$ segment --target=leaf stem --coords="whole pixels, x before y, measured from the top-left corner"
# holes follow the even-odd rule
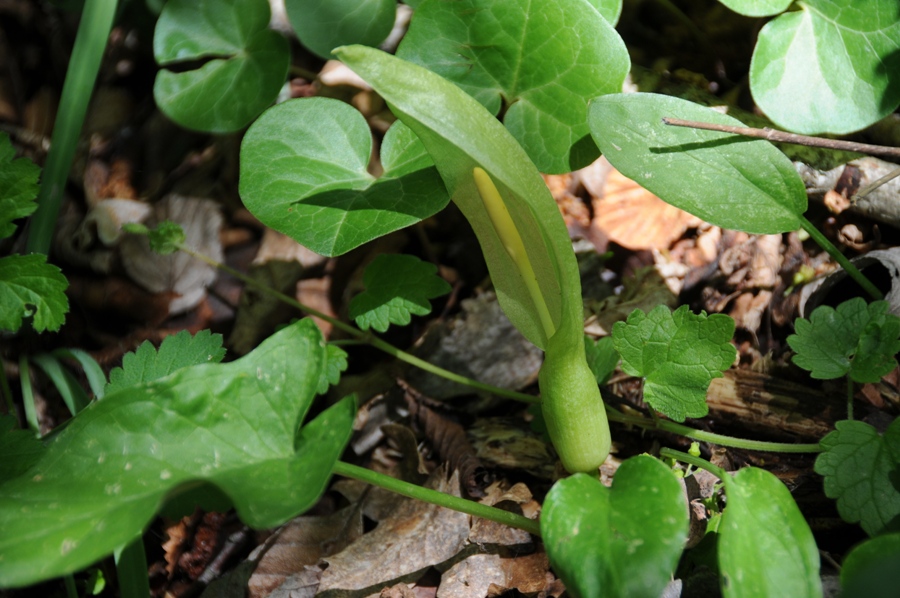
[[[334,464],[333,470],[335,474],[365,482],[408,497],[451,509],[468,514],[520,529],[540,537],[540,526],[539,522],[514,513],[419,486],[364,468],[344,462],[339,461]]]
[[[680,461],[705,470],[711,473],[722,480],[729,474],[723,469],[714,465],[708,461],[699,457],[695,457],[687,453],[682,452],[667,448],[662,448],[660,451],[660,456]]]
[[[493,386],[446,370],[393,346],[370,333],[361,331],[354,327],[299,302],[295,299],[268,286],[232,268],[196,251],[180,243],[178,248],[188,254],[234,277],[248,285],[305,313],[319,318],[360,340],[390,355],[415,367],[457,383],[498,396],[529,403],[540,403],[539,397]]]
[[[854,387],[854,383],[848,374],[847,379],[847,420],[854,420],[853,413]]]
[[[148,565],[142,537],[140,536],[115,554],[115,561],[121,598],[146,598],[150,593],[148,573]]]
[[[666,431],[699,441],[708,442],[722,446],[759,451],[787,453],[816,453],[821,452],[820,444],[799,444],[749,440],[694,429],[682,424],[660,419],[653,420],[645,417],[627,415],[608,407],[607,414],[610,420],[650,429]]]
[[[303,312],[320,318],[360,340],[404,362],[449,380],[502,397],[533,404],[540,403],[540,397],[492,386],[448,371],[410,354],[372,335],[361,331],[312,308],[228,266],[214,260],[183,245],[179,245],[180,250],[240,280],[246,284]],[[658,418],[654,421],[645,417],[627,415],[607,407],[608,419],[648,429],[662,430],[697,440],[735,448],[772,452],[797,453],[814,453],[822,451],[818,444],[799,444],[768,442],[743,439],[697,430],[684,425]]]
[[[667,125],[685,127],[729,133],[771,141],[861,153],[896,158],[900,158],[900,148],[802,135],[790,133],[769,128],[759,128],[743,127],[665,117],[661,121]]]
[[[80,134],[117,8],[117,0],[87,0],[84,6],[61,96],[49,154],[43,171],[40,189],[37,201],[38,207],[31,221],[26,247],[29,252],[48,254],[64,190]]]
[[[820,231],[803,215],[798,215],[802,227],[816,243],[830,255],[861,288],[875,300],[879,300],[883,299],[883,295],[873,283],[837,249],[825,235]]]

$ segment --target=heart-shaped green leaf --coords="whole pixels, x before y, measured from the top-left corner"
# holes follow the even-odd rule
[[[540,171],[551,173],[569,172],[586,165],[598,156],[589,136],[586,115],[588,101],[599,94],[620,92],[631,62],[624,44],[610,23],[586,0],[557,0],[553,2],[533,2],[529,0],[445,0],[424,3],[417,11],[406,36],[398,49],[398,57],[422,65],[454,82],[484,105],[493,114],[501,114],[506,127],[523,147]]]
[[[362,115],[346,103],[326,98],[309,98],[285,102],[265,112],[248,131],[241,146],[240,195],[247,208],[266,225],[288,235],[315,252],[329,256],[340,255],[370,240],[421,221],[445,207],[449,200],[440,177],[421,145],[407,127],[395,125],[386,134],[381,151],[384,174],[377,180],[367,172],[372,144],[370,129]]]
[[[799,229],[807,204],[805,187],[790,161],[767,140],[752,140],[733,134],[664,125],[661,118],[668,117],[736,126],[744,126],[735,119],[682,99],[654,94],[635,93],[603,96],[592,100],[589,111],[589,121],[594,138],[606,158],[621,172],[667,202],[718,226],[758,234],[772,234]]]
[[[718,554],[722,592],[726,598],[771,596],[820,597],[822,592],[819,570],[820,560],[817,547],[811,531],[789,491],[779,479],[765,470],[749,467],[724,478],[727,503],[719,529]]]
[[[375,46],[382,42],[390,33],[395,20],[397,5],[396,0],[285,0],[285,9],[289,20],[302,44],[323,58],[330,58],[332,50],[338,46],[356,43],[371,46]]]
[[[806,134],[830,133],[841,134],[862,129],[894,111],[900,103],[900,8],[896,0],[808,0],[798,4],[799,10],[784,14],[771,21],[761,30],[751,63],[750,84],[754,100],[772,121],[784,128]]]
[[[747,16],[756,17],[770,16],[778,14],[786,10],[792,4],[793,0],[719,0],[721,3],[737,13]]]
[[[551,564],[572,596],[590,598],[601,596],[658,598],[675,570],[687,536],[689,520],[686,499],[678,480],[664,464],[650,456],[642,455],[626,460],[616,472],[611,489],[586,474],[577,474],[556,483],[546,497],[541,518],[541,532]]]
[[[322,336],[312,322],[304,319],[271,337],[246,357],[228,364],[206,364],[183,368],[166,377],[118,390],[89,405],[58,433],[17,452],[27,468],[5,466],[0,471],[9,476],[0,480],[0,587],[19,586],[78,570],[137,538],[164,501],[207,482],[224,491],[245,523],[260,528],[275,526],[309,507],[318,498],[349,436],[355,408],[352,398],[341,402],[297,430],[314,397],[325,350]],[[14,431],[0,430],[0,434],[13,434],[17,443],[24,440]]]
[[[154,54],[157,61],[163,67],[189,61],[210,59],[199,68],[182,72],[159,70],[154,87],[154,97],[161,110],[170,118],[186,128],[219,133],[236,131],[244,127],[274,101],[285,80],[290,57],[287,41],[279,34],[268,29],[270,10],[267,0],[168,0],[157,23],[154,38]]]
[[[554,324],[569,343],[583,343],[583,317],[578,270],[567,231],[558,209],[540,175],[522,148],[502,125],[484,107],[454,84],[426,69],[362,45],[336,49],[337,56],[374,87],[389,103],[395,114],[412,129],[435,161],[450,195],[472,226],[482,247],[501,306],[514,325],[535,345],[544,349],[547,338],[527,286],[515,261],[510,257],[492,223],[473,177],[474,168],[483,168],[496,185],[521,237],[527,241],[525,248]]]

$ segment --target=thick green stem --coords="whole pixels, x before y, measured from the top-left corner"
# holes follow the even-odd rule
[[[711,473],[722,480],[728,475],[726,471],[699,457],[695,457],[689,454],[663,447],[660,451],[660,456],[683,462],[705,470]]]
[[[536,536],[540,536],[540,522],[507,511],[405,482],[377,472],[340,461],[332,468],[335,474],[359,480],[405,496],[513,527],[526,531]]]
[[[852,279],[856,282],[875,300],[879,300],[883,299],[883,295],[872,282],[841,253],[828,239],[824,234],[820,231],[807,219],[803,216],[800,216],[802,227],[816,243],[826,251],[845,271]]]
[[[58,112],[53,131],[51,148],[42,176],[42,181],[37,201],[38,207],[31,221],[26,248],[29,252],[48,253],[64,190],[86,113],[117,8],[117,0],[86,0],[60,99]]]
[[[854,416],[853,402],[854,398],[854,383],[848,375],[847,380],[847,420],[853,420]]]
[[[694,429],[678,423],[660,419],[653,420],[644,417],[626,415],[609,408],[607,413],[610,420],[637,426],[647,429],[652,429],[666,431],[699,441],[708,442],[722,446],[759,451],[789,453],[818,453],[822,450],[819,444],[798,444],[757,441],[737,438]]]

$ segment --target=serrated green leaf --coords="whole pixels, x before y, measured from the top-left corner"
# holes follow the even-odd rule
[[[394,24],[397,7],[396,0],[285,0],[285,9],[290,22],[302,44],[322,58],[332,58],[331,51],[338,46],[350,44],[361,44],[369,46],[377,46],[389,35]]]
[[[661,118],[669,117],[743,127],[741,122],[713,110],[679,98],[645,93],[605,95],[592,101],[589,110],[589,122],[594,139],[606,158],[621,172],[668,203],[720,227],[760,234],[775,234],[799,229],[807,204],[806,190],[791,161],[768,141],[717,132],[665,125]]]
[[[426,67],[458,85],[496,115],[502,111],[505,126],[526,151],[539,170],[548,173],[569,172],[587,165],[599,155],[590,140],[586,117],[588,100],[599,95],[619,92],[630,67],[630,60],[624,44],[610,23],[586,0],[561,0],[539,3],[528,0],[455,0],[426,2],[418,9],[407,33],[397,52],[398,57]]]
[[[893,598],[900,583],[900,533],[889,533],[872,538],[854,547],[841,564],[840,576],[843,596],[864,596],[868,598]]]
[[[371,240],[420,221],[442,210],[450,202],[439,176],[421,145],[409,129],[395,125],[386,133],[382,148],[383,176],[377,180],[367,172],[372,145],[370,128],[361,114],[346,103],[326,98],[309,98],[285,102],[267,111],[252,126],[244,138],[241,149],[240,195],[247,208],[266,225],[290,236],[306,247],[322,255],[333,256],[342,254]]]
[[[15,159],[15,151],[7,134],[0,132],[0,239],[8,237],[15,231],[14,220],[28,216],[36,210],[37,206],[34,200],[39,191],[38,181],[40,174],[40,168],[27,159],[23,158]]]
[[[600,338],[595,341],[590,337],[585,335],[584,339],[587,362],[598,384],[603,385],[609,377],[615,370],[619,363],[620,357],[615,347],[612,336],[608,336]]]
[[[760,32],[751,62],[750,85],[755,102],[775,124],[792,131],[808,134],[830,133],[845,134],[864,128],[894,111],[900,103],[900,14],[896,0],[807,0],[798,4],[799,10],[786,13],[767,23]]]
[[[248,356],[231,363],[197,365],[181,369],[167,377],[114,392],[88,406],[63,429],[45,442],[42,453],[27,471],[0,483],[0,587],[22,586],[78,570],[138,537],[165,499],[190,491],[201,481],[216,486],[229,497],[243,521],[254,528],[272,527],[304,510],[317,500],[350,434],[355,408],[352,397],[337,404],[297,431],[314,398],[324,351],[324,341],[312,321],[304,320],[270,337]]]
[[[179,72],[160,69],[154,85],[154,97],[158,106],[170,118],[185,128],[221,133],[240,130],[274,102],[286,78],[290,56],[288,43],[280,34],[268,29],[270,10],[267,0],[168,0],[160,16],[154,35],[154,57],[162,67],[208,59],[200,68]]]
[[[745,16],[756,17],[772,16],[787,10],[794,0],[719,0],[723,5],[736,12]]]
[[[327,392],[329,387],[337,384],[340,380],[341,375],[348,367],[347,353],[339,347],[329,343],[326,347],[326,358],[325,367],[322,368],[316,392],[319,394],[323,394]]]
[[[824,488],[826,496],[836,499],[838,510],[842,518],[851,523],[858,522],[869,535],[875,535],[886,529],[894,531],[900,528],[900,492],[896,483],[900,461],[900,419],[895,419],[882,437],[872,426],[863,422],[848,420],[836,422],[835,429],[821,440],[820,444],[824,452],[817,457],[815,471],[824,476]]]
[[[223,340],[221,334],[213,334],[208,330],[202,330],[193,336],[185,329],[176,334],[165,338],[157,350],[148,340],[141,344],[136,351],[126,353],[123,358],[123,366],[114,368],[110,373],[110,383],[105,387],[105,395],[130,387],[162,378],[184,367],[209,363],[220,363],[226,352],[222,346]]]
[[[381,254],[366,268],[363,279],[366,290],[352,298],[349,307],[349,313],[360,328],[367,331],[370,327],[384,333],[390,324],[405,325],[410,323],[412,315],[427,315],[432,309],[430,299],[449,293],[451,288],[447,282],[438,276],[436,266],[409,255]]]
[[[884,301],[877,301],[867,304],[862,298],[856,297],[840,304],[836,309],[823,305],[813,311],[809,319],[801,318],[795,321],[795,334],[789,336],[786,341],[796,353],[792,359],[795,364],[811,372],[812,378],[823,379],[838,378],[848,374],[856,383],[877,382],[897,366],[895,355],[900,349],[900,318],[889,313],[889,304]]]
[[[557,482],[546,497],[541,518],[541,531],[549,558],[554,570],[564,582],[568,593],[577,598],[590,598],[600,596],[659,597],[673,574],[687,537],[689,520],[683,491],[672,471],[655,458],[642,455],[626,460],[616,472],[610,489],[587,474],[577,474]]]
[[[39,254],[5,256],[0,260],[0,330],[16,331],[21,327],[23,318],[31,316],[33,328],[38,332],[58,330],[65,320],[65,314],[68,310],[68,300],[65,294],[68,282],[57,266],[46,263],[46,256]]]
[[[749,467],[724,478],[727,503],[718,532],[718,556],[722,593],[727,598],[756,598],[762,596],[821,597],[822,591],[819,570],[820,559],[815,540],[809,527],[789,491],[779,479],[765,470]]]
[[[673,313],[666,306],[659,306],[647,314],[638,309],[631,313],[626,322],[617,322],[613,328],[614,344],[622,359],[622,370],[631,375],[644,377],[644,399],[655,409],[676,421],[682,421],[687,417],[701,417],[707,414],[706,392],[711,381],[723,375],[722,371],[731,366],[737,351],[730,342],[734,332],[734,320],[722,314],[693,314],[685,304]]]

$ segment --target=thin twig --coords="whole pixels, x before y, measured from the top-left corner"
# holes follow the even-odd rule
[[[789,133],[769,128],[758,128],[742,127],[664,117],[661,122],[668,125],[716,131],[793,144],[862,153],[872,155],[891,157],[900,159],[900,148],[847,141],[822,138]]]

